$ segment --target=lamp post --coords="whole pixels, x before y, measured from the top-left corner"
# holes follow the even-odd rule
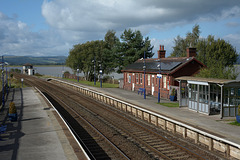
[[[159,70],[159,75],[156,77],[159,78],[159,82],[158,95],[158,103],[160,103],[160,86],[161,72],[161,63],[159,58],[160,65],[159,63],[157,66],[157,67]]]
[[[62,70],[62,78],[64,78],[64,65],[63,63]]]
[[[145,74],[146,70],[145,57],[145,50],[144,52],[144,63],[143,67],[144,75],[144,99],[146,99],[146,94],[145,81]]]
[[[94,85],[96,85],[96,75],[95,72],[96,66],[95,62],[96,64],[95,60],[95,56],[94,55],[94,60],[92,61],[94,64]]]
[[[8,63],[6,62],[3,63],[6,65],[6,91],[8,95],[8,78],[7,67]]]
[[[5,100],[4,89],[4,58],[2,55],[2,65],[1,63],[2,67],[2,106],[6,105],[5,104]]]
[[[102,68],[101,64],[99,64],[100,70],[99,69],[100,77],[100,88],[102,88]]]
[[[77,80],[79,83],[79,69],[77,69]]]
[[[23,83],[24,79],[22,78],[21,77],[22,89],[23,87]]]

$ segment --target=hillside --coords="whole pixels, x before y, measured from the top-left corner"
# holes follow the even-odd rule
[[[26,63],[29,63],[35,65],[50,65],[65,64],[65,61],[67,57],[63,56],[40,57],[36,57],[22,56],[4,56],[4,61],[8,62],[10,66],[11,65],[22,65]]]

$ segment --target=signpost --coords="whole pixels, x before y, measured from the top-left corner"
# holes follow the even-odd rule
[[[157,74],[157,78],[161,78],[160,79],[162,78],[162,74]]]

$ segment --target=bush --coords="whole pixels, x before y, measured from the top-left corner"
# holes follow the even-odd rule
[[[171,96],[175,96],[176,95],[175,91],[176,93],[176,89],[174,87],[171,92]]]
[[[9,105],[9,114],[12,114],[17,113],[16,107],[14,102],[11,102]]]
[[[37,73],[33,75],[37,76],[43,76],[41,74]]]

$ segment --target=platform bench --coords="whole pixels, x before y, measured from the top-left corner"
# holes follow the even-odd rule
[[[6,129],[7,129],[7,125],[3,125],[5,126],[1,126],[0,129],[0,134],[5,133]],[[3,140],[1,138],[0,136],[0,140]]]
[[[145,89],[143,88],[139,88],[138,93],[138,95],[140,91],[142,96],[142,92],[143,94]]]

